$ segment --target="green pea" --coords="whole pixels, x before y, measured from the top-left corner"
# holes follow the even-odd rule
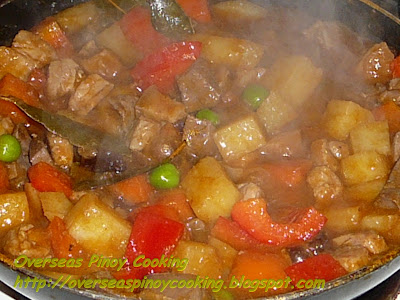
[[[4,134],[0,136],[0,161],[7,162],[12,162],[17,160],[21,154],[21,146],[19,142],[14,136],[8,134]]]
[[[173,188],[178,186],[180,181],[180,176],[179,172],[175,166],[170,163],[166,163],[159,166],[152,171],[150,175],[150,182],[155,188],[160,189],[168,189]]]
[[[196,118],[203,120],[207,120],[211,121],[212,124],[216,126],[217,125],[218,125],[220,121],[219,118],[218,114],[213,111],[209,109],[202,109],[204,110],[200,110],[196,115]]]
[[[269,96],[270,92],[262,86],[257,84],[254,84],[247,86],[243,92],[241,98],[251,106],[253,110],[256,110],[267,97]]]

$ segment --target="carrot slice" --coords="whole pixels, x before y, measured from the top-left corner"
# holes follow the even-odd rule
[[[139,175],[122,181],[115,184],[111,186],[111,190],[118,196],[122,198],[130,203],[134,204],[146,202],[149,200],[154,190],[148,181],[148,176],[143,174],[144,175]]]
[[[177,0],[177,2],[188,16],[197,21],[201,23],[206,23],[211,21],[211,14],[208,5],[208,1],[206,0]]]
[[[13,96],[18,98],[22,100],[29,105],[38,107],[40,106],[39,95],[38,91],[34,87],[28,83],[18,78],[13,75],[8,73],[0,81],[0,95],[5,96]]]
[[[48,229],[49,229],[51,240],[51,245],[54,255],[58,258],[69,258],[73,257],[76,258],[81,257],[82,248],[77,242],[69,233],[63,220],[59,217],[55,216],[49,225]]]

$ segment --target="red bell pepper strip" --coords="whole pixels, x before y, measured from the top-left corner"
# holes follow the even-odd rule
[[[302,242],[310,239],[317,235],[328,219],[312,207],[308,208],[306,212],[301,217],[297,222],[282,224],[274,222],[268,214],[265,199],[250,199],[235,204],[231,212],[232,218],[235,221],[251,235],[261,242],[271,245],[284,247],[296,245]]]
[[[51,241],[51,245],[53,252],[54,256],[58,258],[72,258],[70,257],[77,258],[82,257],[82,253],[83,249],[77,242],[69,233],[63,220],[59,217],[55,216],[49,225],[48,229],[50,233]]]
[[[304,261],[290,266],[285,269],[286,274],[290,277],[293,282],[296,283],[301,279],[305,280],[312,279],[323,279],[329,281],[347,274],[347,271],[342,267],[338,261],[333,258],[330,254],[319,254],[321,255],[314,256],[305,260]]]
[[[174,43],[156,51],[146,57],[135,66],[131,71],[131,75],[134,80],[138,82],[139,86],[143,89],[146,89],[152,85],[156,85],[161,92],[166,93],[170,92],[173,88],[175,81],[175,76],[184,73],[196,60],[200,55],[202,46],[201,42],[193,41],[185,42]]]
[[[30,84],[18,78],[11,74],[6,74],[0,81],[0,95],[5,96],[11,96],[16,97],[22,100],[26,103],[32,106],[40,107],[39,92]]]
[[[151,206],[140,211],[135,220],[132,229],[125,256],[128,260],[128,266],[121,272],[113,275],[119,279],[125,279],[132,278],[141,279],[147,274],[166,271],[168,267],[164,266],[150,267],[134,266],[135,259],[137,264],[143,263],[143,258],[138,256],[142,255],[146,258],[153,259],[155,258],[160,259],[164,255],[165,257],[170,255],[176,246],[184,231],[184,225],[178,222],[163,216],[158,207],[153,211]]]
[[[119,22],[119,25],[122,31],[125,36],[135,47],[141,51],[146,54],[153,52],[153,51],[169,44],[171,42],[168,38],[157,31],[154,28],[151,21],[151,14],[150,10],[142,7],[135,7],[128,12]]]
[[[72,181],[70,177],[65,173],[50,165],[44,162],[39,162],[28,169],[28,176],[33,187],[37,190],[41,192],[63,192],[69,198],[72,194]]]
[[[206,23],[211,21],[211,14],[208,5],[208,1],[206,0],[177,0],[177,2],[188,16],[193,19],[201,23]]]
[[[392,70],[392,74],[393,78],[397,78],[400,77],[400,56],[397,56],[392,62],[390,65],[390,69]]]

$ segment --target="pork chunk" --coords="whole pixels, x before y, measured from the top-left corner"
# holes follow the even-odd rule
[[[320,139],[315,141],[314,141],[311,146],[311,157],[314,165],[317,166],[325,166],[329,167],[332,171],[336,171],[338,168],[338,163],[335,157],[334,157],[329,149],[328,142],[326,139]]]
[[[157,137],[159,132],[161,128],[161,124],[157,122],[147,118],[141,117],[138,122],[133,132],[130,144],[130,149],[140,151],[144,149],[152,140],[153,138]]]
[[[361,246],[368,250],[371,254],[378,254],[387,251],[388,247],[383,237],[376,233],[371,231],[367,232],[353,233],[343,235],[335,238],[331,241],[334,247],[348,246],[352,246],[357,247]]]
[[[251,183],[247,183],[239,184],[238,187],[239,191],[241,192],[243,196],[242,200],[244,201],[249,199],[258,198],[262,198],[264,197],[264,193],[260,187],[254,183],[250,182]]]
[[[67,139],[63,138],[49,132],[47,134],[47,139],[49,146],[51,155],[53,159],[55,164],[63,168],[68,168],[72,166],[74,153],[73,146]]]
[[[86,59],[82,60],[81,64],[86,72],[100,75],[107,79],[112,79],[116,77],[121,71],[123,67],[118,57],[109,50],[105,49],[99,53]]]
[[[83,116],[87,115],[90,111],[98,105],[100,101],[110,93],[114,86],[114,85],[104,79],[100,76],[96,74],[91,74],[83,81],[82,81],[69,101],[69,108],[73,111],[77,112],[79,115]]]
[[[33,69],[37,67],[37,63],[29,57],[21,53],[13,48],[1,46],[0,49],[0,78],[2,78],[5,74],[9,73],[21,79],[26,81],[29,75]]]
[[[352,272],[357,270],[369,264],[370,260],[369,254],[367,249],[363,247],[352,247],[344,246],[346,247],[341,247],[335,250],[332,254],[334,258],[338,261],[347,272]]]
[[[48,64],[53,60],[57,59],[57,55],[53,47],[43,40],[37,35],[29,31],[21,30],[15,37],[13,41],[12,46],[15,50],[24,55],[32,59],[36,63],[39,68],[43,67]]]
[[[47,90],[47,96],[50,101],[59,101],[61,98],[70,94],[74,91],[77,83],[81,80],[84,75],[78,64],[71,59],[62,59],[50,63],[48,71]]]

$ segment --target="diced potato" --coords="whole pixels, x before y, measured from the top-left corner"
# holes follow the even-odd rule
[[[211,157],[206,157],[198,162],[188,173],[184,178],[182,182],[182,186],[197,217],[206,222],[215,222],[219,216],[229,217],[233,206],[240,198],[241,194],[233,183],[228,177],[219,162],[215,159]]]
[[[311,96],[315,89],[319,84],[322,78],[322,70],[314,66],[311,60],[304,56],[291,56],[278,60],[264,77],[264,82],[270,89],[279,93],[284,100],[295,108],[300,108],[309,97]]]
[[[361,220],[361,214],[360,209],[357,205],[356,207],[338,208],[331,207],[325,214],[328,220],[326,224],[326,229],[341,233],[345,232],[352,231],[357,229]]]
[[[352,201],[358,201],[368,203],[372,202],[379,194],[386,182],[386,177],[384,178],[371,181],[350,186],[346,188],[345,189],[345,194],[346,198]]]
[[[8,193],[0,195],[0,236],[6,232],[10,229],[21,224],[29,219],[30,214],[28,201],[25,192],[20,192],[18,193]]]
[[[390,139],[388,123],[387,121],[380,121],[378,122],[372,122],[358,125],[350,131],[350,140],[352,148],[354,153],[366,151],[372,151],[374,150],[379,153],[385,155],[389,155],[391,151]]]
[[[197,275],[203,278],[207,277],[215,279],[221,278],[222,273],[221,262],[220,258],[218,257],[217,252],[215,248],[207,244],[198,242],[188,241],[181,240],[176,248],[173,256],[182,259],[187,259],[188,261],[186,268],[182,272],[186,274],[192,274]]]
[[[214,17],[218,20],[223,20],[224,22],[235,23],[245,23],[257,21],[264,18],[266,15],[267,11],[266,9],[251,2],[244,0],[240,0],[236,1],[228,1],[220,2],[212,6],[212,10]]]
[[[34,224],[37,222],[37,223],[41,224],[43,221],[46,222],[43,212],[42,204],[39,197],[40,192],[35,189],[32,185],[31,183],[25,183],[24,188],[29,206],[30,216],[30,222]]]
[[[44,216],[51,221],[56,216],[62,219],[66,216],[73,206],[73,205],[65,195],[64,193],[60,192],[43,192],[39,194],[39,198],[41,202],[43,208]]]
[[[238,253],[238,251],[226,243],[214,237],[210,237],[209,241],[209,245],[215,248],[218,256],[221,258],[224,271],[224,275],[228,275],[232,267],[235,258]]]
[[[202,34],[198,34],[191,37],[192,41],[193,40],[202,42],[202,56],[211,63],[222,64],[227,65],[231,67],[245,69],[251,69],[257,66],[261,59],[264,51],[262,46],[250,41],[241,39]]]
[[[386,178],[390,171],[386,157],[374,151],[367,151],[363,152],[356,153],[346,158],[341,161],[341,174],[345,184],[348,185],[353,185]]]
[[[55,16],[58,23],[64,31],[68,34],[72,34],[77,32],[81,30],[92,22],[98,17],[99,11],[96,6],[94,2],[90,1],[89,2],[80,4],[67,9],[62,11]]]
[[[161,93],[158,90],[155,86],[153,86],[145,90],[145,91],[138,101],[136,105],[137,109],[143,113],[147,117],[153,119],[157,121],[167,121],[171,123],[174,123],[179,120],[184,118],[186,116],[185,107],[181,102],[178,102],[172,99],[168,96]]]
[[[327,132],[334,138],[341,141],[346,140],[351,130],[360,124],[374,121],[374,118],[372,114],[369,110],[365,109],[356,103],[355,102],[339,100],[331,100],[328,104],[324,117],[324,126]]]
[[[283,99],[281,95],[276,92],[272,91],[267,99],[265,99],[257,110],[257,114],[259,118],[263,124],[268,134],[272,134],[279,130],[283,126],[288,123],[294,120],[298,115],[295,109],[288,103]]]
[[[97,196],[93,194],[85,194],[79,201],[70,211],[64,219],[66,225],[69,232],[87,251],[99,255],[103,255],[111,257],[122,257],[125,252],[131,230],[131,224],[127,221],[121,218],[115,211],[99,200]]]
[[[266,144],[266,140],[263,133],[262,129],[259,125],[255,115],[249,115],[245,117],[228,124],[225,126],[217,130],[214,135],[214,140],[221,154],[226,161],[237,159],[258,149]]]
[[[399,216],[397,215],[392,215],[387,214],[383,215],[365,215],[361,221],[361,227],[364,229],[369,230],[373,230],[379,233],[383,234],[387,232],[393,228],[395,224],[397,224],[399,220]]]
[[[119,24],[114,24],[109,27],[96,36],[96,42],[98,45],[108,49],[112,51],[119,56],[123,63],[127,65],[132,65],[139,61],[143,56],[139,50],[135,48],[133,44],[127,39],[118,25]]]

